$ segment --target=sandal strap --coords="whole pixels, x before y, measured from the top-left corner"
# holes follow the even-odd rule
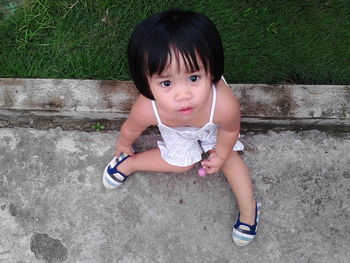
[[[256,235],[256,222],[253,226],[240,222],[240,220],[238,219],[235,225],[234,224],[234,228],[237,229],[235,230],[244,234],[252,235]],[[242,226],[246,226],[251,230],[246,230],[239,227]]]
[[[122,183],[126,181],[128,177],[129,176],[127,176],[124,174],[120,172],[116,172],[118,173],[110,174],[109,172],[109,176],[114,180],[119,183]],[[120,175],[123,179],[120,179],[116,176]]]
[[[119,183],[123,183],[128,177],[128,176],[117,170],[117,167],[128,158],[130,157],[129,155],[122,153],[118,158],[114,158],[116,159],[116,164],[111,167],[110,164],[107,168],[107,171],[110,177],[114,180]],[[119,179],[118,177],[119,175]]]

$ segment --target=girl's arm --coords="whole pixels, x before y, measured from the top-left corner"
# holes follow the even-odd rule
[[[214,173],[220,170],[220,169],[226,160],[229,156],[239,136],[240,126],[240,107],[237,98],[233,94],[230,88],[223,81],[219,81],[217,85],[217,100],[215,112],[214,121],[219,126],[215,151],[212,151],[208,159],[202,162],[202,165],[205,166],[207,173]]]
[[[131,108],[130,113],[126,121],[122,125],[119,136],[116,142],[116,155],[119,156],[123,152],[131,155],[133,154],[132,145],[134,141],[138,138],[145,129],[150,126],[156,124],[155,119],[152,107],[150,100],[141,95],[140,95],[136,101]]]
[[[221,159],[226,160],[232,151],[233,148],[238,139],[240,130],[240,107],[239,103],[237,99],[232,92],[230,88],[225,84],[221,84],[223,85],[218,87],[221,89],[218,95],[218,105],[216,108],[216,115],[217,123],[219,126],[217,138],[216,149],[216,153]]]

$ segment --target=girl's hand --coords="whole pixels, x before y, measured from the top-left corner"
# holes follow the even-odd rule
[[[120,144],[118,140],[117,139],[116,146],[116,150],[115,154],[118,158],[119,157],[121,153],[125,153],[131,156],[135,153],[134,152],[132,146],[127,146],[127,147]]]
[[[201,164],[205,170],[206,170],[207,174],[211,174],[215,173],[219,171],[223,165],[225,161],[218,156],[215,151],[216,150],[213,150],[207,159],[201,162]]]

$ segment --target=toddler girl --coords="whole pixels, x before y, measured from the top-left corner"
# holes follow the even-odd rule
[[[116,157],[108,164],[103,175],[103,182],[106,188],[113,189],[122,185],[131,173],[138,171],[167,172],[183,172],[189,170],[199,161],[208,175],[222,170],[236,197],[240,212],[237,221],[234,225],[232,236],[235,243],[240,246],[246,245],[252,241],[256,234],[260,211],[260,203],[255,202],[250,174],[246,165],[237,151],[243,150],[243,145],[238,141],[240,126],[240,105],[222,76],[224,69],[224,59],[222,43],[217,29],[206,16],[190,11],[184,11],[176,9],[162,12],[154,15],[141,22],[134,31],[129,42],[128,56],[131,75],[137,88],[141,93],[132,107],[129,116],[122,126],[116,144]],[[133,143],[148,126],[157,125],[164,141],[158,141],[158,147],[135,155],[132,148]],[[208,152],[210,157],[201,161],[203,152]]]

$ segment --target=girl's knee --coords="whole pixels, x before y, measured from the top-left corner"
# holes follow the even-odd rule
[[[238,162],[236,161],[241,159],[240,153],[236,151],[232,151],[229,156],[226,160],[223,166],[223,168],[226,166],[228,166],[233,163]]]
[[[241,155],[240,152],[236,151],[232,151],[230,154],[229,158],[234,159],[238,159],[236,158],[241,159]]]

